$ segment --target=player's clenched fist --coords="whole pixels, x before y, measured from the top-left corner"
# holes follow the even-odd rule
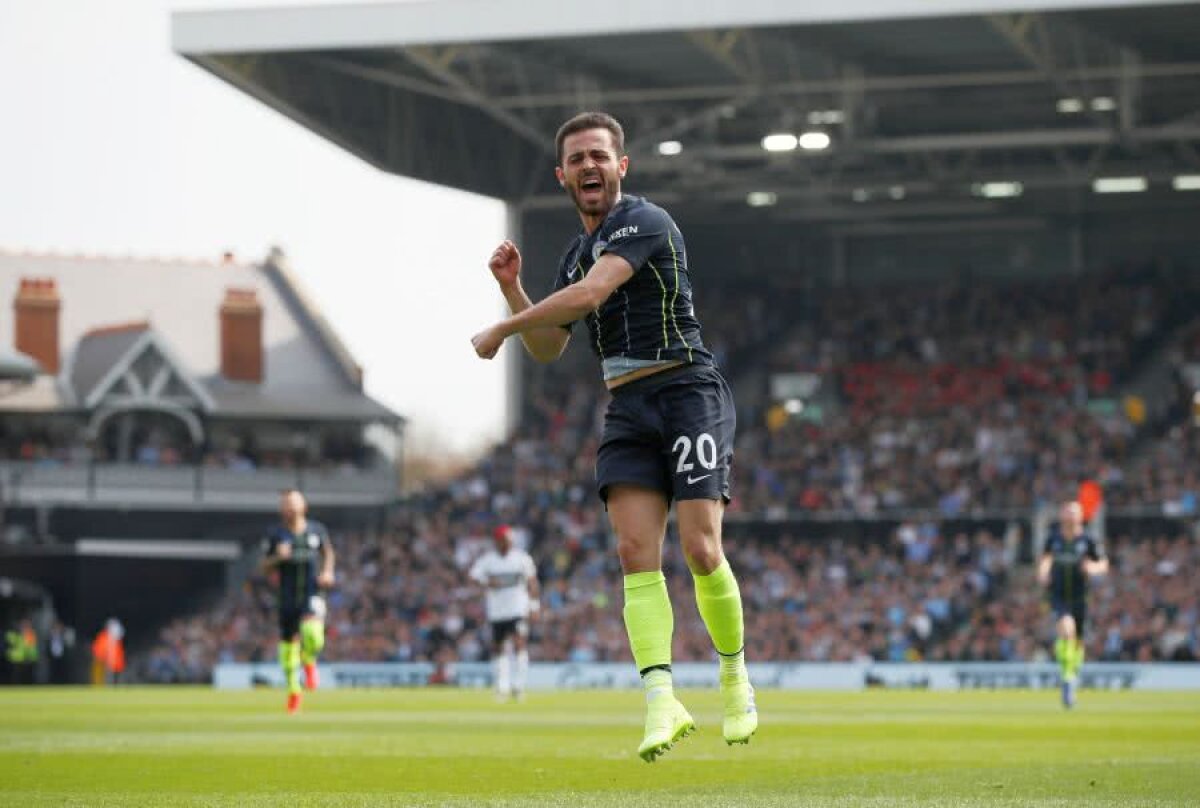
[[[522,261],[520,253],[515,244],[510,240],[504,240],[492,254],[488,263],[489,268],[497,282],[503,286],[516,283],[519,276]]]
[[[478,356],[484,359],[493,359],[497,353],[506,336],[496,327],[492,327],[472,337],[472,343]]]

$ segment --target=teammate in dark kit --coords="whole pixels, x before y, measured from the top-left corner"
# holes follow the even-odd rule
[[[278,613],[280,634],[279,660],[287,682],[288,691],[287,710],[292,714],[299,709],[301,697],[300,671],[303,667],[305,687],[315,689],[318,685],[317,659],[324,646],[324,622],[326,607],[320,590],[333,586],[335,555],[326,527],[318,521],[307,519],[307,504],[300,491],[290,490],[281,494],[280,507],[281,522],[269,530],[264,541],[263,569],[277,574]]]
[[[1046,541],[1038,569],[1038,580],[1047,590],[1056,625],[1055,655],[1060,667],[1062,681],[1061,696],[1065,708],[1074,706],[1078,675],[1084,661],[1083,637],[1086,618],[1086,597],[1089,578],[1107,574],[1109,564],[1099,543],[1083,531],[1083,509],[1079,502],[1071,501],[1061,505],[1058,526]]]
[[[683,236],[667,212],[646,199],[622,193],[621,184],[629,167],[621,125],[607,113],[580,113],[562,125],[556,137],[558,181],[574,202],[583,226],[562,257],[552,295],[533,305],[520,283],[521,256],[515,244],[507,240],[494,251],[488,264],[513,314],[471,339],[479,357],[493,359],[505,339],[517,334],[535,361],[554,361],[566,347],[572,324],[582,319],[611,395],[596,465],[598,493],[606,504],[624,574],[624,616],[632,652],[646,689],[647,715],[639,756],[651,762],[694,729],[692,717],[674,696],[670,666],[673,613],[660,563],[669,509],[674,501],[682,550],[694,579],[697,605],[718,653],[724,709],[723,734],[728,743],[746,743],[757,728],[757,711],[745,664],[742,604],[738,584],[722,552],[721,521],[729,496],[736,415],[731,392],[702,341],[692,302],[691,272]]]

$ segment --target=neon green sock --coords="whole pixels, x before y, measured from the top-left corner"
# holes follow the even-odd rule
[[[738,584],[727,560],[723,560],[715,570],[706,576],[693,574],[697,606],[716,650],[724,657],[732,657],[741,653],[744,643],[743,607]]]
[[[300,656],[299,643],[280,641],[278,648],[279,661],[284,673],[289,694],[301,693],[301,688],[299,676]]]
[[[633,656],[638,670],[643,671],[651,667],[671,664],[671,646],[674,623],[673,613],[663,573],[659,571],[629,574],[624,577],[625,604],[623,614]]]
[[[314,619],[308,619],[301,622],[300,631],[300,658],[302,663],[306,665],[315,663],[325,645],[325,628],[322,621]]]
[[[1061,637],[1056,640],[1054,647],[1054,653],[1056,661],[1060,668],[1060,673],[1064,678],[1068,678],[1071,673],[1071,663],[1072,655],[1070,647],[1070,641],[1065,638]]]

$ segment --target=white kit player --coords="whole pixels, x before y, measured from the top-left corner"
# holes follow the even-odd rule
[[[486,615],[491,627],[493,640],[492,659],[497,698],[503,700],[510,697],[521,700],[525,689],[528,667],[527,639],[529,618],[539,610],[539,586],[534,562],[528,553],[514,546],[510,527],[500,526],[494,533],[495,549],[487,551],[472,565],[468,576],[486,589]],[[515,645],[515,665],[509,663]]]

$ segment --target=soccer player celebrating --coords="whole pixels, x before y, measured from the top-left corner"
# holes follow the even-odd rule
[[[475,561],[469,572],[470,578],[486,589],[485,607],[492,634],[492,657],[497,700],[522,699],[526,686],[528,667],[528,616],[537,613],[539,605],[539,587],[535,565],[529,554],[513,545],[512,532],[508,526],[499,526],[494,533],[495,549],[487,551]],[[515,646],[515,664],[510,664],[513,655],[511,646]]]
[[[673,693],[671,670],[673,615],[661,564],[669,508],[674,500],[682,550],[694,580],[697,605],[720,658],[720,682],[724,703],[724,738],[729,743],[747,743],[759,723],[744,659],[743,612],[738,584],[721,548],[722,515],[729,498],[735,424],[733,395],[703,343],[693,307],[688,257],[682,234],[666,211],[643,198],[622,194],[621,183],[629,167],[621,125],[608,114],[589,112],[570,118],[556,133],[557,179],[573,201],[583,225],[561,260],[553,293],[534,305],[520,282],[521,254],[510,240],[493,252],[488,265],[513,314],[472,338],[476,353],[485,360],[494,357],[505,339],[517,334],[534,360],[549,362],[563,354],[573,322],[583,319],[606,384],[612,392],[596,462],[598,494],[606,504],[624,574],[624,618],[633,655],[646,691],[645,733],[638,754],[651,762],[694,729],[693,719]]]
[[[334,585],[335,554],[324,524],[307,518],[307,503],[302,494],[294,489],[283,492],[280,502],[280,523],[269,530],[264,542],[263,570],[277,573],[280,638],[279,661],[285,675],[288,690],[287,711],[292,714],[299,710],[301,698],[300,670],[303,666],[305,687],[311,690],[318,686],[317,659],[325,644],[324,623],[326,605],[319,592]]]
[[[1109,564],[1099,543],[1083,531],[1083,509],[1079,502],[1069,501],[1060,506],[1058,526],[1047,539],[1037,572],[1039,583],[1048,587],[1049,599],[1056,623],[1055,656],[1061,671],[1061,695],[1063,706],[1074,707],[1077,678],[1085,656],[1083,638],[1086,615],[1086,594],[1089,577],[1106,575]]]

